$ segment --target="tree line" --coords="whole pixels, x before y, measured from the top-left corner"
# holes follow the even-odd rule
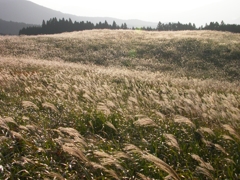
[[[124,22],[121,26],[117,25],[115,21],[114,20],[112,24],[108,24],[108,23],[106,20],[104,23],[100,22],[95,25],[89,21],[83,22],[85,21],[77,22],[71,22],[73,21],[69,18],[70,19],[64,19],[64,18],[57,20],[57,18],[51,18],[51,19],[45,22],[45,20],[44,19],[41,26],[35,26],[24,28],[23,28],[19,31],[19,35],[29,35],[48,34],[53,34],[67,32],[80,31],[84,30],[101,29],[128,29],[126,22],[125,24]]]
[[[198,28],[197,29],[196,25],[191,23],[187,24],[181,24],[180,22],[176,23],[166,23],[166,24],[159,22],[157,26],[156,30],[161,31],[173,31],[190,30],[210,30],[223,31],[227,31],[235,33],[240,33],[240,25],[232,24],[225,24],[223,20],[220,24],[217,22],[210,22],[210,24],[206,24],[204,27],[202,26]]]
[[[121,26],[117,25],[115,21],[114,20],[112,24],[108,24],[108,21],[96,23],[95,25],[89,21],[74,22],[73,23],[71,19],[64,19],[64,18],[57,20],[57,18],[51,18],[51,19],[47,21],[43,20],[42,25],[40,26],[35,26],[24,28],[23,28],[19,31],[19,35],[28,35],[49,34],[53,34],[66,32],[79,31],[85,30],[100,29],[128,29],[128,27],[126,23],[121,24]],[[226,24],[222,21],[220,24],[217,22],[210,22],[210,25],[206,24],[204,27],[202,26],[198,28],[196,26],[194,23],[183,24],[179,22],[175,23],[163,23],[159,22],[156,28],[148,27],[134,28],[134,27],[131,29],[137,29],[149,31],[171,31],[192,30],[208,30],[227,31],[236,33],[240,33],[240,25],[232,24]]]
[[[227,31],[235,33],[240,33],[240,25],[232,24],[225,24],[223,20],[220,24],[217,22],[212,22],[208,25],[207,23],[203,29],[208,30],[224,31]]]
[[[174,31],[189,30],[195,30],[197,29],[195,24],[190,23],[188,24],[183,24],[179,22],[177,23],[170,23],[172,22],[166,23],[165,24],[160,22],[159,22],[156,29],[159,31]]]

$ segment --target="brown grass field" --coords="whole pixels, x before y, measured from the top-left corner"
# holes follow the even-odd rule
[[[152,32],[125,30],[94,30],[53,35],[25,36],[0,36],[0,179],[143,179],[240,179],[240,44],[240,35],[225,32],[203,31]]]

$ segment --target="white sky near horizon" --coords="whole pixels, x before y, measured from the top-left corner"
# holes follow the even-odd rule
[[[141,0],[123,0],[119,1],[107,0],[60,0],[29,0],[35,3],[61,12],[80,16],[99,17],[110,17],[122,19],[137,19],[154,22],[158,22],[162,18],[164,17],[166,21],[173,21],[177,18],[181,19],[181,17],[176,17],[179,13],[183,13],[189,11],[214,3],[227,2],[232,1],[220,0]],[[234,6],[240,7],[240,0],[237,1],[235,0],[234,3],[239,3]],[[186,21],[188,19],[185,17]],[[238,18],[238,15],[235,17]]]

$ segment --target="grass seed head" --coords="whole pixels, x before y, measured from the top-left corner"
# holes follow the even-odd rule
[[[175,147],[179,152],[180,150],[180,148],[178,143],[174,135],[170,134],[164,134],[164,136],[167,140],[167,144],[172,147]]]
[[[202,174],[209,178],[209,179],[213,180],[214,179],[212,175],[209,171],[209,170],[203,167],[197,166],[195,172],[198,174]]]
[[[38,110],[39,108],[38,109],[37,104],[36,106],[33,102],[29,101],[22,101],[22,105],[25,109],[34,108],[32,109]]]
[[[105,125],[109,127],[115,131],[117,132],[117,130],[113,124],[111,122],[107,121],[106,123],[105,121]]]
[[[176,172],[166,163],[160,159],[155,156],[151,154],[147,153],[148,154],[144,154],[143,153],[142,158],[155,164],[157,167],[166,172],[174,179],[176,180],[180,180],[180,178]]]
[[[67,145],[62,145],[62,147],[63,151],[67,153],[76,157],[83,162],[86,162],[84,163],[88,162],[88,160],[80,149],[74,145],[71,146]]]
[[[152,179],[148,177],[141,173],[137,173],[138,177],[142,179],[140,180],[150,180]]]
[[[141,118],[134,122],[135,127],[136,126],[145,127],[157,127],[157,125],[152,119],[145,117],[147,118]]]
[[[211,165],[210,163],[206,163],[201,157],[195,154],[192,154],[191,156],[194,160],[198,161],[201,167],[205,169],[207,169],[213,171],[214,171],[214,169]]]
[[[55,105],[51,103],[47,102],[43,103],[42,102],[42,107],[48,109],[49,109],[54,112],[59,113],[59,112]]]
[[[189,119],[185,117],[178,115],[177,114],[174,118],[174,122],[182,124],[180,123],[182,123],[186,124],[194,128],[196,127],[194,123]]]
[[[238,134],[234,129],[233,127],[227,124],[225,124],[224,123],[223,128],[226,130],[232,135],[239,140],[240,140],[240,136]]]

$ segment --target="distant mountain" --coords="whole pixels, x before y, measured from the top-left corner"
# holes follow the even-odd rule
[[[30,24],[38,24],[38,25],[42,24],[43,19],[44,20],[49,20],[50,18],[57,17],[55,18],[60,19],[64,18],[67,19],[71,18],[73,22],[74,21],[80,22],[81,21],[89,21],[95,24],[101,22],[99,21],[104,22],[106,19],[109,24],[110,24],[114,21],[119,25],[120,25],[125,22],[127,23],[128,27],[152,27],[156,28],[157,27],[157,23],[138,20],[123,20],[115,18],[107,17],[89,17],[77,16],[69,14],[67,14],[47,8],[29,1],[23,0],[0,0],[0,18],[7,21],[22,22]]]
[[[17,35],[19,34],[19,30],[26,27],[32,26],[36,26],[37,25],[29,24],[21,23],[9,21],[7,21],[0,19],[0,34],[3,35]]]

